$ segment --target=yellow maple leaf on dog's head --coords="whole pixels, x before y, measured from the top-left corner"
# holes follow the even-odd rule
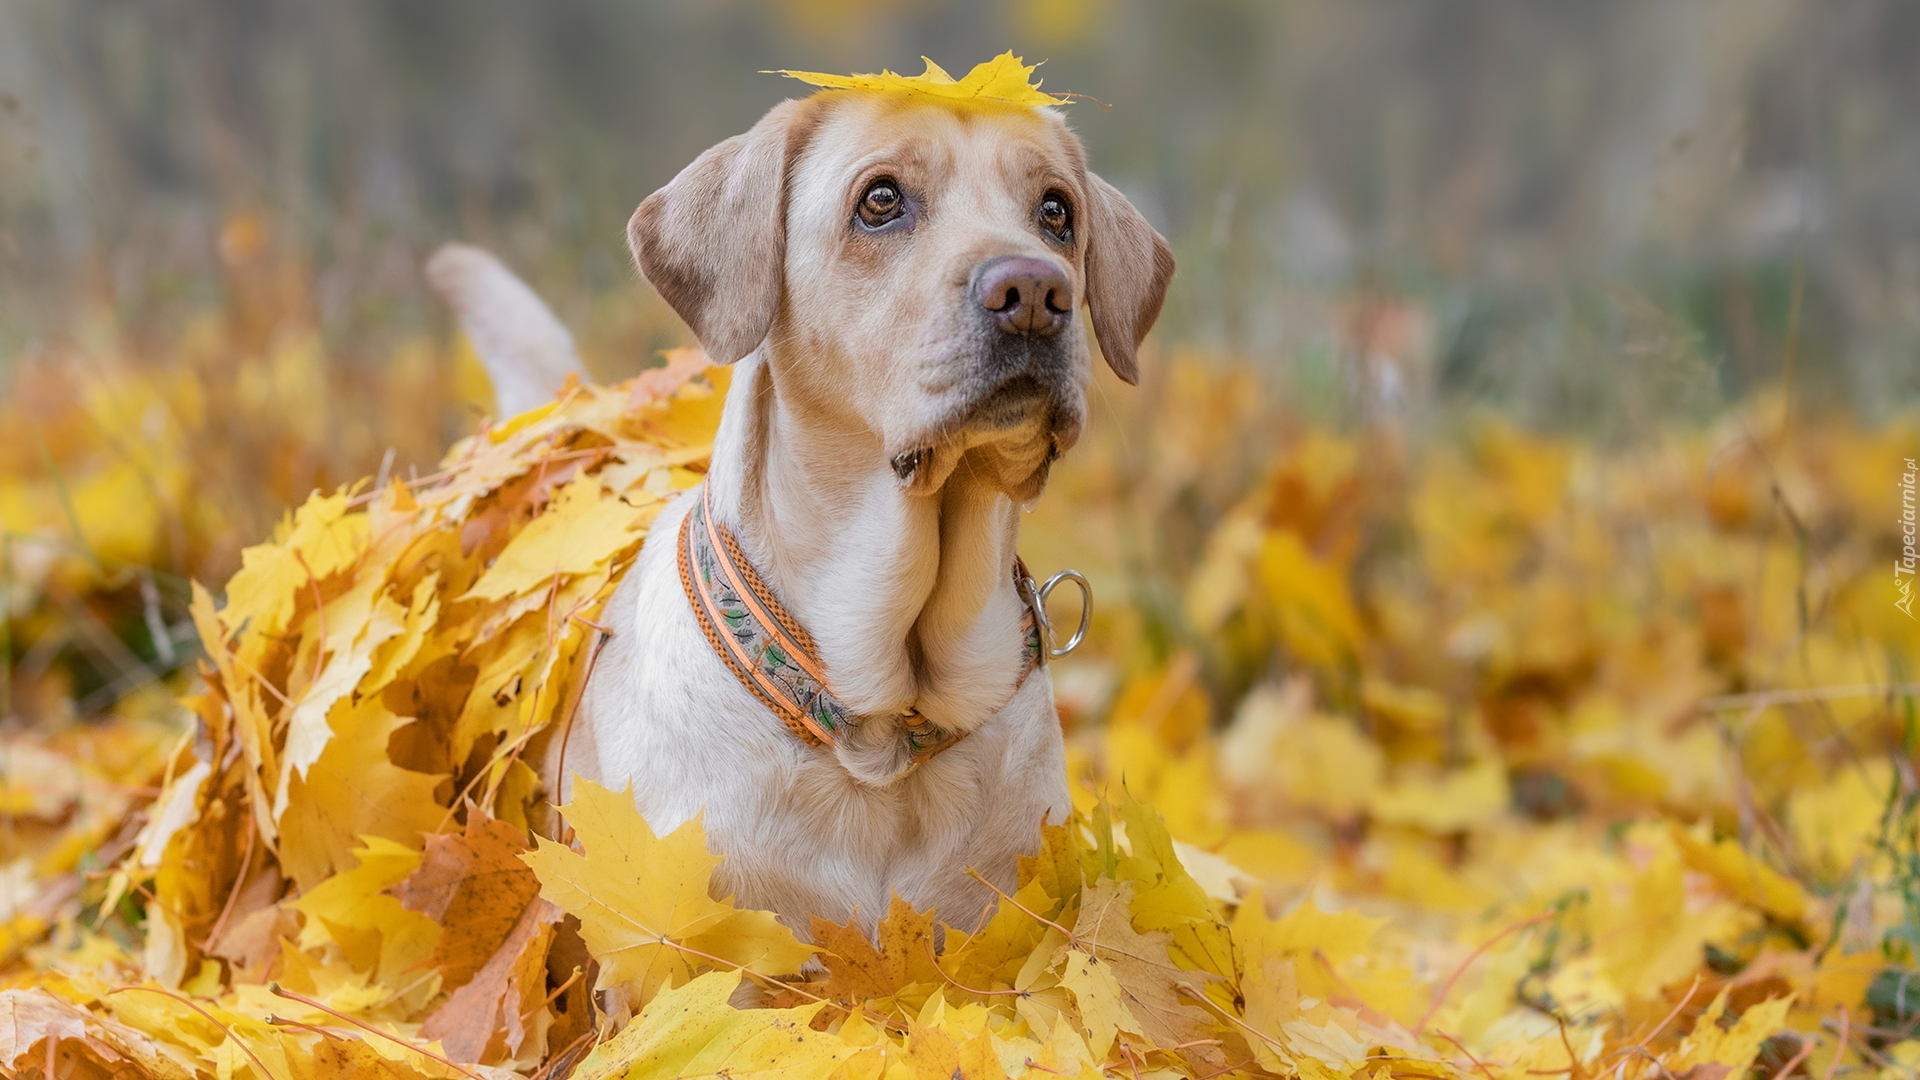
[[[883,69],[880,73],[843,76],[822,73],[785,70],[762,72],[782,74],[822,88],[879,91],[899,91],[927,95],[950,102],[989,101],[1032,107],[1069,104],[1069,99],[1044,93],[1031,77],[1038,65],[1026,65],[1010,51],[976,66],[963,78],[956,80],[930,58],[922,57],[927,69],[921,75],[909,77]]]
[[[561,809],[586,852],[580,855],[566,845],[540,837],[537,850],[519,855],[540,879],[542,896],[580,920],[582,936],[601,968],[597,989],[632,984],[640,1001],[647,1001],[664,985],[683,985],[704,967],[733,965],[762,975],[791,974],[817,950],[800,942],[770,912],[736,909],[728,899],[714,900],[708,892],[711,875],[722,859],[708,851],[699,818],[690,819],[666,835],[657,837],[638,811],[630,790],[615,792],[575,776],[572,802]]]

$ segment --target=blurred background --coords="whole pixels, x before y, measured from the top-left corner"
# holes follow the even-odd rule
[[[137,794],[147,747],[182,722],[168,697],[190,689],[195,636],[184,612],[190,578],[217,589],[291,504],[359,477],[425,475],[491,403],[484,376],[420,276],[426,254],[455,238],[494,249],[555,306],[599,379],[630,377],[689,335],[632,269],[622,231],[632,207],[701,151],[805,88],[762,69],[919,72],[922,53],[957,73],[1008,48],[1042,66],[1046,89],[1091,95],[1066,111],[1096,165],[1171,239],[1181,266],[1136,391],[1101,376],[1088,438],[1063,464],[1022,542],[1034,567],[1086,569],[1101,600],[1094,641],[1056,674],[1081,776],[1130,779],[1181,836],[1274,883],[1334,880],[1354,894],[1470,909],[1511,893],[1527,859],[1570,849],[1539,822],[1577,823],[1602,847],[1620,824],[1662,814],[1739,839],[1822,897],[1881,896],[1854,936],[1905,965],[1920,939],[1920,864],[1913,851],[1919,625],[1896,608],[1901,478],[1920,443],[1920,12],[1910,0],[1433,0],[1066,0],[954,3],[907,0],[333,0],[0,0],[0,615],[0,713],[14,729],[51,731]],[[1770,931],[1745,925],[1711,947],[1750,958]],[[59,859],[21,839],[6,858]]]
[[[1039,61],[1048,86],[1098,98],[1068,110],[1095,161],[1174,242],[1182,264],[1161,337],[1236,353],[1305,409],[1339,407],[1341,358],[1358,336],[1409,368],[1406,392],[1514,406],[1538,421],[1615,431],[1672,412],[1700,414],[1779,376],[1793,323],[1801,392],[1877,417],[1920,393],[1920,73],[1910,61],[1920,10],[1898,0],[1692,0],[1543,5],[1517,0],[1454,0],[1411,7],[1386,0],[1243,0],[944,3],[909,0],[410,2],[7,0],[0,18],[0,353],[14,359],[73,333],[76,297],[139,334],[240,287],[269,288],[220,229],[238,214],[266,224],[274,256],[307,270],[297,304],[343,363],[384,363],[369,341],[439,322],[417,273],[423,254],[452,237],[488,245],[522,269],[589,341],[597,371],[624,375],[677,335],[632,274],[620,227],[633,206],[699,152],[805,88],[759,70],[917,71],[922,53],[957,71],[1007,48]]]

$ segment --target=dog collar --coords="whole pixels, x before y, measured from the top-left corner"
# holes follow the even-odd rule
[[[678,538],[677,560],[681,583],[707,641],[737,679],[807,744],[834,746],[842,733],[864,721],[835,694],[813,642],[745,557],[732,533],[712,513],[710,487],[684,518]],[[1021,672],[1015,690],[1051,656],[1063,656],[1083,640],[1091,611],[1091,593],[1082,575],[1069,570],[1037,586],[1017,555],[1014,564],[1015,585],[1026,609],[1022,617]],[[1050,648],[1051,627],[1045,613],[1044,597],[1062,580],[1073,580],[1084,591],[1080,627],[1065,647]],[[922,718],[915,708],[898,714],[914,767],[957,744],[963,737]]]

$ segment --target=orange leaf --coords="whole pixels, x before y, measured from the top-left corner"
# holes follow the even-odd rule
[[[442,971],[444,989],[458,988],[496,958],[496,951],[520,930],[524,912],[539,892],[539,880],[517,856],[528,847],[522,829],[493,819],[478,807],[470,809],[466,833],[429,835],[419,869],[389,892],[405,907],[435,920],[444,928],[431,962]]]
[[[841,926],[816,918],[812,922],[813,938],[826,953],[821,957],[830,974],[821,992],[838,1000],[857,1002],[896,997],[904,987],[917,983],[936,983],[940,977],[933,964],[933,912],[917,912],[912,905],[895,895],[888,916],[878,924],[878,948],[860,927],[858,917]]]
[[[563,914],[558,907],[537,897],[520,911],[518,918],[484,965],[426,1020],[420,1031],[423,1038],[439,1040],[445,1052],[455,1060],[478,1061],[495,1056],[502,1050],[509,1054],[518,1052],[526,1034],[522,1016],[539,1005],[545,993],[546,954],[554,932],[552,926]],[[442,943],[457,934],[443,934]]]

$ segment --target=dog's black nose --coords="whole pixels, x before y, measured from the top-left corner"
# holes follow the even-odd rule
[[[1004,332],[1043,336],[1057,333],[1066,325],[1073,307],[1072,292],[1064,271],[1050,260],[1031,257],[1004,256],[985,263],[976,275],[975,298]]]

